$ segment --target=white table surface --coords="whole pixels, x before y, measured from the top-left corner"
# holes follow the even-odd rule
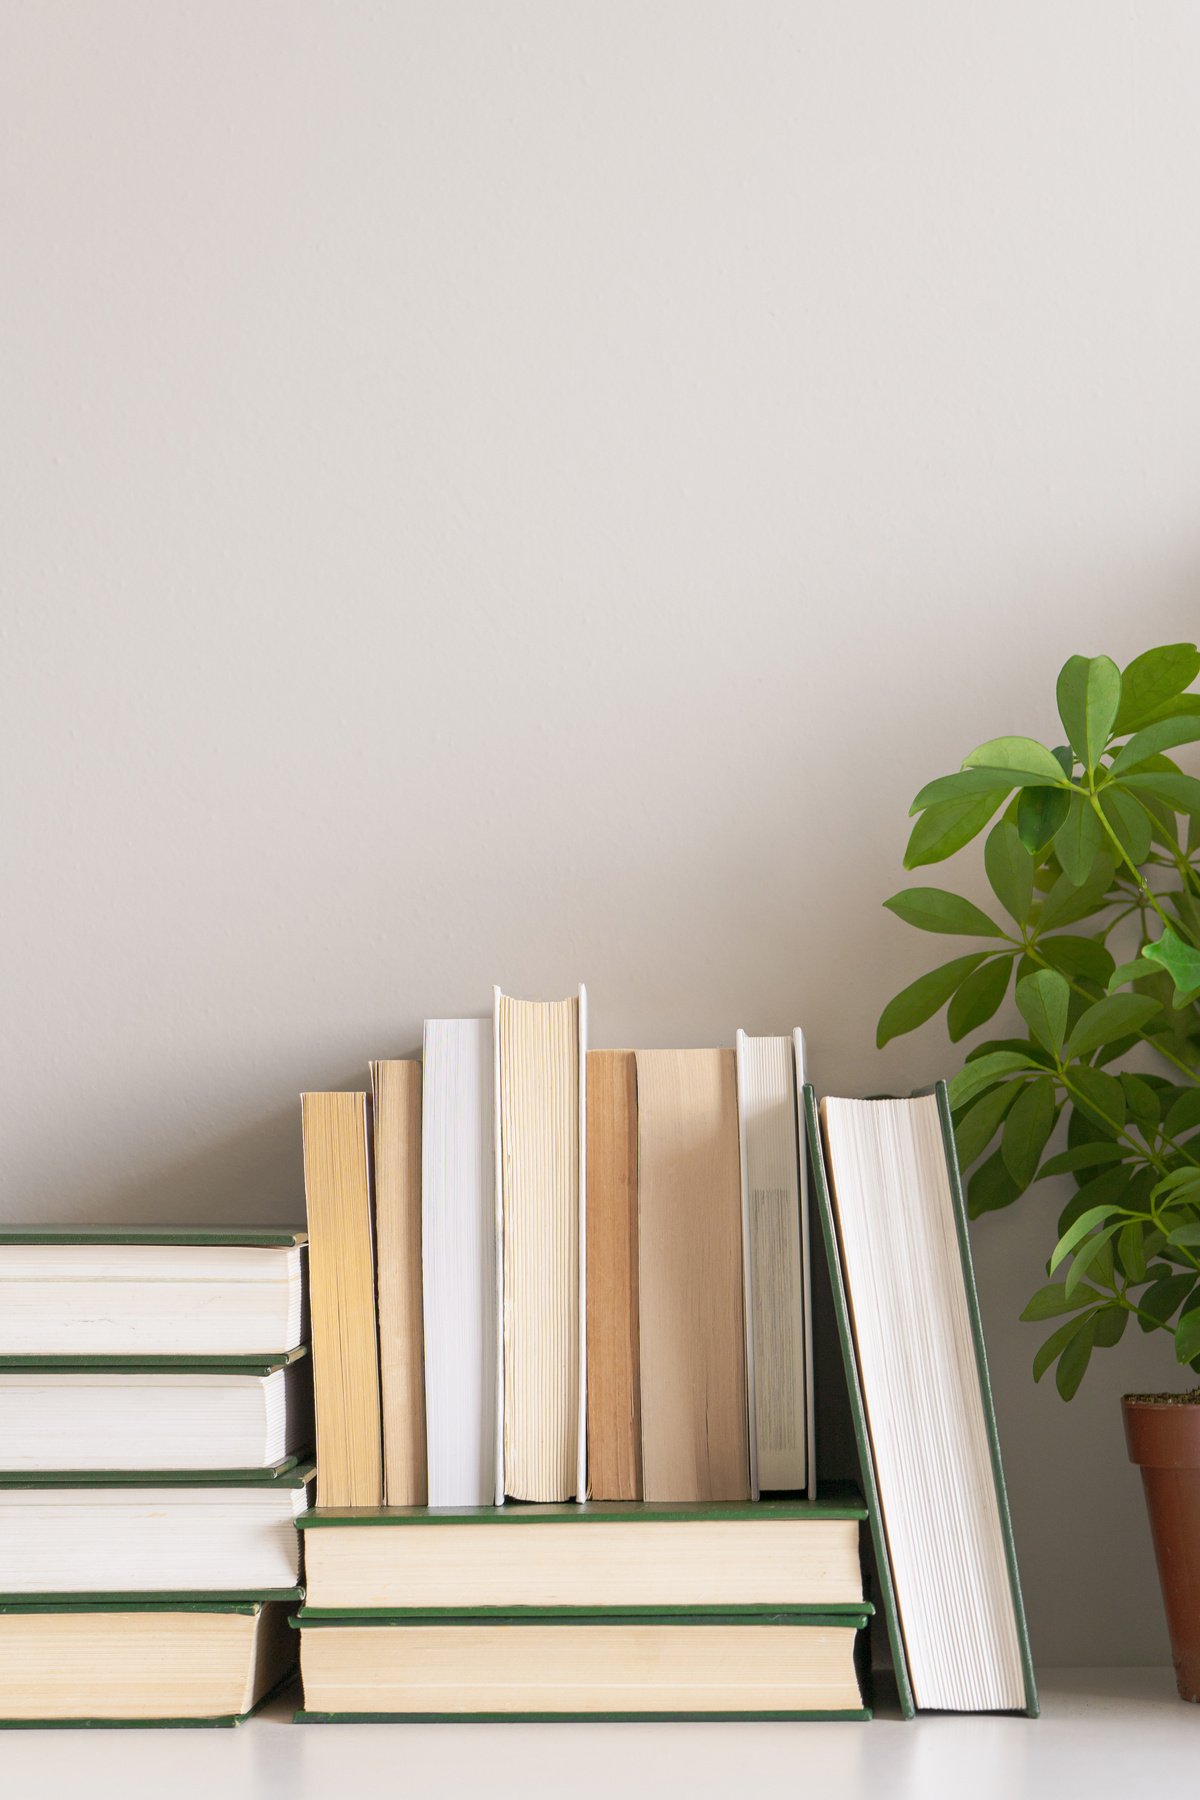
[[[125,1730],[19,1731],[0,1733],[0,1786],[7,1800],[75,1793],[129,1800],[241,1800],[247,1796],[289,1796],[291,1800],[342,1800],[348,1796],[472,1796],[472,1800],[569,1796],[571,1800],[624,1800],[637,1795],[734,1796],[747,1791],[817,1800],[942,1800],[1100,1799],[1158,1791],[1200,1792],[1200,1708],[1179,1703],[1169,1669],[1043,1671],[1041,1719],[924,1716],[907,1725],[889,1716],[864,1723],[340,1726],[291,1725],[293,1697],[279,1699],[237,1730]]]

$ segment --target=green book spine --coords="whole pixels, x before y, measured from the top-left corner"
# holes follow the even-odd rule
[[[0,1472],[0,1489],[103,1488],[123,1487],[136,1488],[176,1487],[201,1488],[220,1486],[255,1488],[265,1486],[299,1488],[308,1485],[315,1478],[315,1464],[306,1452],[303,1457],[295,1454],[270,1467],[248,1470],[162,1470]]]
[[[871,1602],[861,1600],[835,1604],[825,1602],[809,1607],[797,1605],[719,1606],[709,1604],[696,1608],[676,1606],[625,1606],[606,1609],[593,1606],[530,1607],[362,1608],[334,1609],[303,1607],[288,1620],[295,1630],[310,1627],[330,1628],[360,1624],[401,1627],[427,1624],[468,1625],[484,1621],[494,1624],[613,1624],[642,1621],[667,1621],[682,1625],[729,1624],[825,1626],[860,1631],[875,1612]]]
[[[828,1264],[838,1335],[841,1348],[880,1591],[880,1596],[893,1663],[901,1714],[906,1721],[916,1714],[894,1586],[843,1273],[835,1220],[825,1170],[823,1144],[815,1093],[811,1084],[804,1084],[804,1102],[813,1184]]]
[[[969,1231],[946,1083],[940,1080],[935,1087],[949,1177],[964,1279],[1000,1519],[1025,1683],[1027,1717],[1036,1718],[1040,1711],[1029,1636],[1019,1576],[1014,1535],[1001,1458],[996,1418],[969,1238]]]
[[[752,1521],[758,1524],[780,1521],[867,1519],[868,1513],[861,1493],[853,1483],[823,1483],[821,1499],[699,1504],[690,1503],[602,1502],[535,1504],[506,1501],[503,1506],[447,1508],[408,1507],[398,1508],[315,1508],[298,1517],[300,1530],[354,1526],[381,1527],[410,1525],[535,1524],[619,1524],[623,1522],[665,1522]]]
[[[0,1245],[121,1245],[144,1246],[281,1248],[300,1246],[307,1242],[307,1230],[286,1228],[130,1227],[90,1227],[68,1226],[58,1229],[52,1227],[0,1225]]]
[[[301,1345],[290,1351],[237,1356],[149,1355],[65,1355],[60,1357],[41,1355],[0,1355],[0,1372],[65,1374],[80,1373],[191,1373],[265,1376],[293,1365],[308,1355],[307,1345]]]
[[[239,1590],[217,1590],[201,1593],[194,1590],[166,1591],[161,1590],[56,1592],[37,1594],[0,1594],[0,1614],[39,1612],[182,1611],[222,1611],[248,1613],[257,1611],[261,1603],[296,1603],[303,1599],[304,1589],[298,1585],[290,1588],[256,1590],[253,1596]]]

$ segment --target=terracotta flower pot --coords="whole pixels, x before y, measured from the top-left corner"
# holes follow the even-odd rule
[[[1200,1702],[1200,1398],[1195,1394],[1175,1396],[1125,1396],[1122,1401],[1129,1458],[1141,1468],[1180,1696],[1187,1702]]]

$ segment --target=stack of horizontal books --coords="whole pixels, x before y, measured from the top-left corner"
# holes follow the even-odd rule
[[[3,1228],[0,1245],[0,1724],[232,1724],[249,1712],[295,1663],[287,1616],[301,1596],[295,1519],[311,1495],[312,1418],[303,1232],[122,1229],[47,1230]]]
[[[733,1049],[588,1052],[585,990],[563,1002],[519,1001],[495,990],[491,1018],[427,1021],[421,1058],[375,1062],[369,1092],[305,1094],[302,1115],[311,1266],[318,1467],[316,1509],[302,1517],[309,1599],[299,1616],[305,1719],[590,1716],[867,1716],[862,1629],[870,1613],[860,1561],[860,1521],[868,1521],[902,1709],[1037,1709],[944,1094],[897,1102],[831,1102],[821,1119],[804,1080],[802,1037],[737,1037]],[[863,1492],[816,1490],[808,1207],[810,1157],[859,1443]]]

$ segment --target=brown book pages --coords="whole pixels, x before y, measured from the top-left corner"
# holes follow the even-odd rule
[[[693,1502],[749,1499],[749,1463],[743,1327],[742,1230],[735,1056],[733,1050],[674,1050],[636,1052],[639,1161],[639,1320],[644,1499],[651,1501]]]
[[[588,1051],[586,1059],[587,1184],[586,1209],[587,1289],[586,1297],[588,1458],[591,1496],[603,1500],[640,1500],[642,1496],[641,1418],[639,1385],[637,1212],[638,1202],[637,1087],[636,1058],[632,1051]]]
[[[318,1468],[317,1493],[319,1506],[380,1506],[383,1494],[367,1095],[363,1093],[313,1093],[302,1096],[304,1164],[309,1241],[310,1306]]]
[[[377,1292],[385,1504],[389,1506],[424,1506],[427,1502],[427,1487],[423,1352],[421,1233],[422,1065],[416,1060],[387,1060],[372,1064],[374,1100],[375,1200],[377,1243]]]
[[[575,1497],[578,1477],[580,1347],[579,1287],[580,1283],[579,1002],[574,999],[549,1003],[527,1002],[500,995],[497,1001],[503,1237],[503,1331],[504,1353],[503,1448],[505,1493],[520,1500],[551,1502]]]

